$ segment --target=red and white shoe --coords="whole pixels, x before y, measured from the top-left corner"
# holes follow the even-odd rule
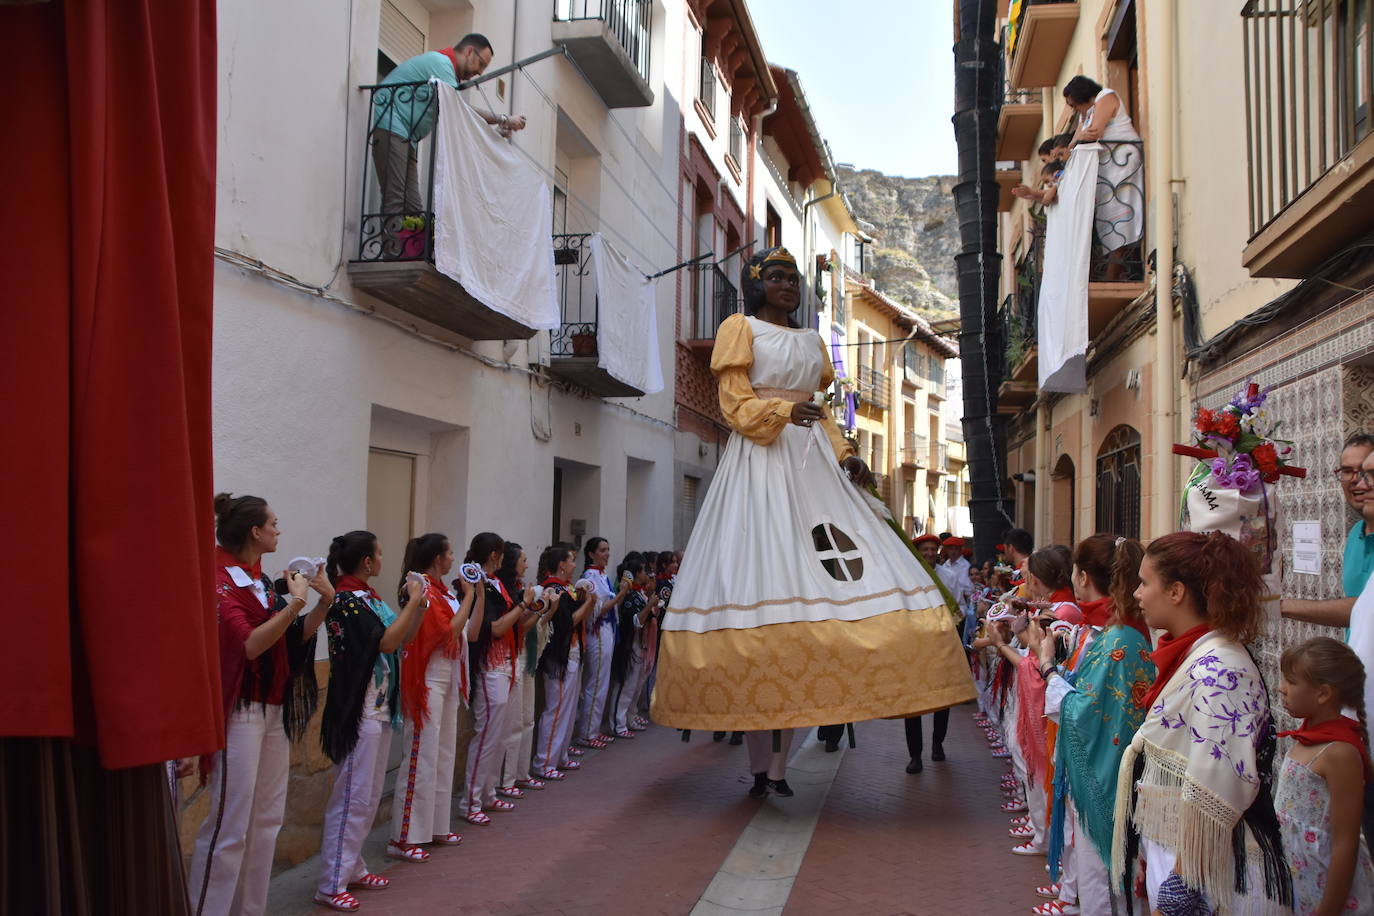
[[[508,787],[497,787],[496,793],[506,798],[510,798],[519,799],[524,797],[524,791],[515,786]]]
[[[541,778],[545,780],[556,781],[562,781],[566,775],[556,768],[550,767],[543,770],[540,774]]]
[[[1059,900],[1053,900],[1032,908],[1031,912],[1037,916],[1077,916],[1081,912],[1079,906],[1065,903]]]
[[[541,790],[545,788],[545,783],[538,779],[532,778],[521,780],[516,780],[517,787],[528,790]]]
[[[1008,834],[1011,838],[1021,840],[1029,840],[1033,838],[1034,834],[1034,828],[1028,825],[1009,827]]]
[[[569,747],[567,750],[567,756],[572,757],[580,757],[585,755],[585,751],[577,747]]]
[[[361,906],[360,901],[345,891],[331,896],[317,891],[313,898],[315,903],[340,912],[353,912],[359,910]]]
[[[1052,900],[1058,900],[1061,889],[1061,884],[1056,882],[1045,886],[1040,886],[1035,889],[1035,895]]]
[[[450,833],[433,836],[433,842],[438,844],[452,846],[460,845],[462,842],[462,837],[455,833]]]
[[[572,760],[560,764],[559,769],[564,770],[575,770],[580,769],[582,763]]]
[[[1029,823],[1028,815],[1021,815],[1016,817],[1011,818],[1008,825],[1014,827],[1017,826],[1021,826]],[[1057,891],[1056,894],[1050,896],[1057,896]]]
[[[1001,805],[1000,808],[1004,813],[1012,814],[1028,812],[1028,806],[1024,800],[1013,799]]]
[[[1045,856],[1046,852],[1042,849],[1038,849],[1034,847],[1033,843],[1027,842],[1013,847],[1011,850],[1013,854],[1025,856]]]

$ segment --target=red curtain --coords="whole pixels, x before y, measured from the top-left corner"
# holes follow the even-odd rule
[[[0,363],[0,384],[8,395],[12,431],[0,456],[0,475],[8,489],[4,546],[8,599],[5,663],[0,666],[0,735],[71,737],[97,747],[103,767],[117,768],[200,754],[223,745],[213,598],[210,387],[216,134],[215,3],[211,0],[65,0],[26,6],[0,5],[0,69],[9,85],[10,129],[0,152],[7,199],[0,222],[0,287],[5,288],[6,352]]]

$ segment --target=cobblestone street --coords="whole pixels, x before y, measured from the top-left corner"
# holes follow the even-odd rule
[[[843,750],[833,779],[825,789],[835,758],[817,747],[812,733],[795,751],[788,777],[799,794],[793,799],[750,800],[745,751],[698,733],[685,745],[676,732],[658,727],[583,758],[584,766],[561,783],[527,795],[512,813],[495,813],[490,827],[455,826],[465,837],[461,847],[436,850],[427,864],[400,863],[381,856],[385,829],[374,830],[366,850],[371,867],[394,881],[384,892],[360,892],[364,913],[379,916],[442,913],[568,916],[599,914],[829,913],[928,916],[1027,912],[1036,901],[1030,890],[1044,879],[1044,858],[1012,856],[996,785],[1004,766],[990,756],[967,706],[953,711],[944,763],[926,762],[925,773],[909,776],[901,723],[877,720],[856,726],[857,748]],[[268,906],[273,915],[325,912],[309,903],[316,859],[276,877]],[[802,814],[810,804],[820,813],[807,843],[810,820]]]

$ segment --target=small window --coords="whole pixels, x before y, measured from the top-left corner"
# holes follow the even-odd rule
[[[710,119],[713,123],[715,116],[715,103],[717,80],[713,63],[709,58],[703,57],[700,62],[700,75],[698,91],[698,98]]]

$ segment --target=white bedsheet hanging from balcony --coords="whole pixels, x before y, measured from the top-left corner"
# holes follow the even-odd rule
[[[1047,217],[1043,270],[1037,308],[1038,381],[1041,391],[1071,393],[1086,392],[1086,353],[1088,342],[1088,283],[1093,231],[1099,148],[1097,144],[1085,144],[1074,148],[1058,183],[1057,202],[1045,208]]]
[[[645,279],[645,274],[599,234],[590,237],[591,257],[597,292],[597,338],[598,366],[619,381],[649,394],[662,391],[663,385],[656,316],[656,299],[654,281]]]
[[[435,134],[434,208],[435,214],[434,258],[436,268],[460,284],[483,305],[530,328],[549,330],[559,327],[560,319],[555,282],[552,238],[549,230],[551,195],[546,179],[513,145],[502,139],[451,87],[432,81],[439,98],[439,116]]]

